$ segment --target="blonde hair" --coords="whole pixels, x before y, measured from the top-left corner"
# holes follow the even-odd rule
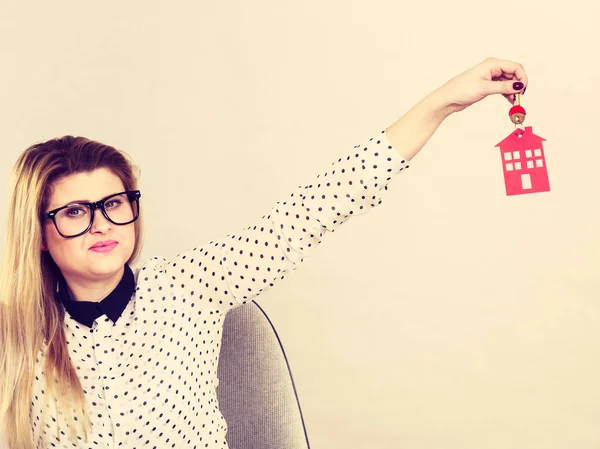
[[[55,297],[55,286],[61,272],[48,251],[41,252],[44,236],[41,216],[46,210],[54,183],[70,175],[87,172],[100,168],[108,168],[121,179],[126,190],[137,190],[139,171],[127,154],[114,148],[83,137],[66,136],[31,146],[20,155],[12,171],[5,250],[0,276],[0,434],[10,449],[34,449],[34,442],[31,437],[30,407],[36,360],[41,352],[45,357],[44,374],[46,385],[43,402],[54,400],[58,410],[65,411],[64,425],[68,426],[71,440],[76,441],[76,422],[81,424],[84,438],[87,442],[90,425],[83,390],[75,369],[70,359],[64,329],[64,310]],[[128,263],[134,263],[142,249],[142,223],[141,216],[134,224],[136,236],[133,251]],[[39,428],[41,433],[43,426],[43,415]]]

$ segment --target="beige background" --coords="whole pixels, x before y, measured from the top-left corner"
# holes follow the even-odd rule
[[[283,0],[217,2],[89,1],[15,2],[0,1],[0,176],[1,236],[4,240],[8,174],[19,153],[32,143],[65,134],[84,135],[125,149],[142,168],[143,207],[148,231],[143,260],[155,255],[168,256],[251,224],[298,185],[308,181],[342,153],[392,123],[423,96],[453,76],[490,56],[521,61],[531,80],[523,103],[535,132],[544,137],[552,189],[551,193],[505,197],[498,150],[493,147],[513,129],[507,115],[509,104],[498,95],[446,120],[407,173],[395,178],[381,207],[344,225],[308,257],[301,268],[259,299],[277,326],[289,355],[313,448],[498,449],[600,448],[600,316],[599,312],[600,190],[598,137],[600,6],[591,0],[503,2],[464,0],[434,2]]]

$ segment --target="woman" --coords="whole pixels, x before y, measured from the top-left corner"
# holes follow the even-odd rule
[[[490,58],[448,81],[417,104],[396,123],[340,156],[329,172],[298,188],[253,226],[182,253],[170,261],[155,257],[134,273],[130,267],[141,250],[140,195],[133,166],[122,151],[84,138],[63,137],[29,147],[19,158],[13,170],[6,246],[0,281],[0,430],[9,449],[51,448],[155,448],[226,448],[226,425],[217,404],[217,368],[222,325],[226,312],[251,300],[297,266],[311,247],[353,215],[362,214],[379,204],[391,178],[406,168],[445,118],[492,94],[503,94],[511,104],[529,83],[521,64]]]

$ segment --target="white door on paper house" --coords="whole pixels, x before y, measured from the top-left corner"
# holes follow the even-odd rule
[[[527,189],[531,189],[532,187],[530,174],[522,174],[521,177],[522,189],[526,190]]]

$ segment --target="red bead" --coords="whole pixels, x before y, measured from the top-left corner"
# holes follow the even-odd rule
[[[508,116],[516,113],[526,114],[526,113],[525,109],[521,106],[519,105],[517,105],[510,108]]]

